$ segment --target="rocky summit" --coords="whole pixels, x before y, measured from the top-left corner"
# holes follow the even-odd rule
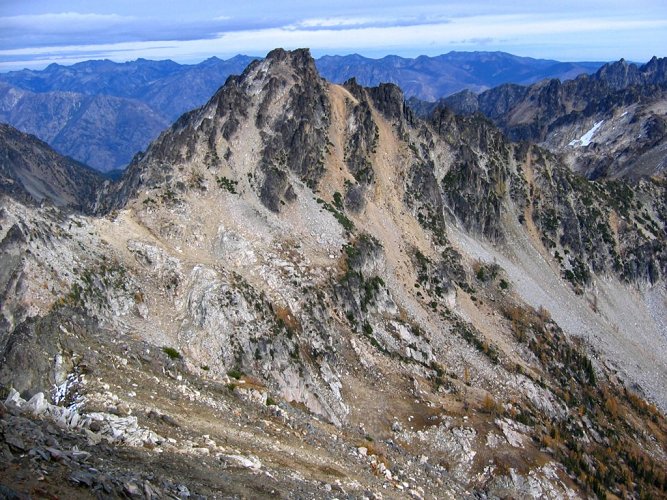
[[[574,172],[564,157],[530,142],[513,142],[481,114],[459,115],[441,106],[422,119],[413,113],[396,85],[363,88],[354,78],[338,86],[322,79],[308,50],[275,50],[226,82],[205,105],[182,116],[130,164],[119,182],[76,183],[81,190],[94,189],[92,204],[65,203],[41,189],[38,204],[29,185],[17,182],[0,197],[0,382],[5,402],[0,405],[0,493],[8,497],[253,498],[518,498],[663,497],[667,491],[667,328],[666,180],[661,174],[634,180],[588,179]],[[41,159],[57,157],[44,143],[35,143],[30,162],[3,153],[3,169],[19,179],[26,168],[46,168]]]

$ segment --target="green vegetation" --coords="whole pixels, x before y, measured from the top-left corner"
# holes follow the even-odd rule
[[[495,263],[489,264],[485,264],[480,261],[478,261],[473,264],[473,270],[475,274],[477,280],[483,283],[492,282],[496,279],[501,269],[499,265]]]
[[[173,205],[182,201],[178,197],[175,191],[170,187],[166,187],[164,191],[160,195],[160,199],[162,203],[169,205]]]
[[[341,193],[336,191],[333,195],[333,203],[334,207],[340,211],[344,210],[343,202]]]
[[[216,181],[218,185],[221,189],[227,190],[230,194],[237,194],[236,189],[238,185],[238,181],[235,181],[223,176],[216,177]]]
[[[590,181],[560,166],[538,170],[535,185],[531,187],[533,218],[541,233],[542,241],[560,264],[562,276],[571,283],[576,293],[582,294],[585,286],[590,284],[593,273],[614,272],[626,281],[632,282],[642,279],[655,282],[666,262],[665,243],[660,225],[650,214],[654,211],[659,221],[663,220],[664,207],[660,200],[664,198],[664,186],[650,182],[632,185],[620,180]]]
[[[373,329],[371,325],[366,320],[362,327],[362,332],[364,336],[370,343],[374,347],[387,356],[391,356],[391,353],[381,345],[375,337],[373,333]]]
[[[444,218],[439,212],[431,209],[430,205],[424,205],[417,213],[417,219],[420,225],[431,232],[435,243],[443,247],[449,247],[449,243],[446,237],[446,230]]]
[[[166,346],[162,348],[162,350],[170,359],[174,360],[178,359],[182,359],[182,356],[175,348]]]
[[[587,266],[582,261],[575,257],[576,258],[571,259],[571,269],[566,269],[563,273],[564,278],[571,282],[575,286],[575,290],[581,294],[581,290],[576,286],[580,285],[582,286],[589,282],[591,278],[590,272]]]
[[[243,372],[237,369],[231,369],[233,370],[229,370],[227,373],[228,376],[234,379],[240,379],[244,376]]]
[[[110,306],[107,297],[108,293],[128,293],[128,287],[129,281],[125,268],[116,263],[108,263],[104,260],[95,267],[89,268],[82,272],[78,282],[73,283],[68,295],[58,301],[55,306],[64,305],[77,306],[82,307],[87,303],[91,303],[102,309],[108,310]],[[137,294],[144,295],[139,291],[135,291],[133,295],[136,300]]]
[[[316,200],[318,204],[322,205],[323,208],[331,213],[346,231],[351,234],[355,227],[353,222],[334,206],[326,202],[320,198],[317,198]]]
[[[216,168],[221,164],[220,159],[216,150],[211,148],[206,154],[204,161],[204,163],[207,167],[207,169]],[[226,154],[232,152],[228,149]],[[225,158],[228,159],[230,158]]]
[[[440,316],[452,325],[452,331],[456,333],[479,351],[487,356],[493,364],[500,364],[499,350],[494,344],[484,339],[482,334],[470,323],[466,322],[450,310],[446,308],[440,311]]]
[[[608,498],[609,491],[620,498],[663,498],[667,492],[666,474],[637,439],[641,436],[651,435],[650,440],[657,440],[656,445],[664,447],[667,442],[667,423],[659,411],[636,395],[611,380],[599,379],[591,361],[580,342],[568,339],[545,310],[516,305],[505,307],[503,311],[517,340],[527,345],[539,361],[530,374],[522,369],[521,373],[552,393],[567,405],[568,417],[554,421],[528,402],[523,402],[520,409],[512,409],[508,415],[517,421],[533,427],[539,442],[555,459],[564,464],[570,474],[584,490],[601,498]]]
[[[480,338],[480,334],[472,325],[457,318],[455,318],[453,327],[454,331],[463,337],[466,341],[472,345],[479,351],[486,355],[493,364],[498,364],[500,361],[499,356],[499,352],[496,346],[489,342]]]
[[[437,304],[438,299],[443,298],[448,289],[452,288],[451,276],[460,277],[465,275],[461,267],[458,259],[459,255],[453,249],[447,248],[442,253],[443,260],[435,262],[420,251],[416,249],[413,256],[413,260],[417,274],[417,282],[414,288],[422,288],[435,302],[431,302]],[[419,297],[420,292],[416,292]]]
[[[362,310],[366,310],[367,306],[376,296],[380,289],[385,286],[384,281],[379,276],[375,276],[365,281],[364,282],[363,287],[364,293],[362,297],[362,303],[361,301]]]

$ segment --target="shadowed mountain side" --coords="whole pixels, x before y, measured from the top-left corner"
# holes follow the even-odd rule
[[[71,208],[90,213],[96,205],[96,193],[105,180],[99,173],[80,163],[58,154],[42,141],[31,135],[25,134],[6,124],[0,124],[0,191],[24,202],[39,204],[43,202],[64,208]]]

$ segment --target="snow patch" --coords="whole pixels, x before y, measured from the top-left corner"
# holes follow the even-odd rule
[[[576,139],[570,142],[569,145],[575,147],[581,146],[585,147],[589,145],[594,135],[601,125],[603,124],[604,120],[595,123],[591,129],[587,131],[584,135],[582,135],[580,139]]]

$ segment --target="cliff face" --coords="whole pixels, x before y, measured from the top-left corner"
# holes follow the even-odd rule
[[[299,491],[306,496],[370,495],[388,491],[396,495],[461,497],[481,491],[490,496],[571,497],[607,492],[663,494],[667,368],[664,353],[666,186],[660,178],[632,185],[619,181],[590,181],[575,175],[558,157],[537,146],[510,142],[490,120],[440,109],[427,120],[416,118],[395,85],[365,88],[352,80],[341,86],[322,81],[308,52],[276,50],[226,83],[206,105],[183,116],[134,161],[122,179],[97,191],[106,203],[94,217],[25,205],[9,196],[1,199],[0,228],[2,330],[0,384],[17,388],[25,397],[52,389],[57,410],[40,403],[40,415],[68,411],[66,431],[91,437],[86,447],[106,459],[94,465],[123,487],[123,478],[105,464],[109,455],[132,471],[134,483],[158,482],[164,491],[179,491],[171,478],[199,494],[223,493],[253,496]],[[139,446],[131,463],[114,451],[120,442]],[[14,411],[35,406],[12,393]],[[154,477],[143,474],[147,463],[154,464]],[[219,484],[211,469],[231,480]]]

